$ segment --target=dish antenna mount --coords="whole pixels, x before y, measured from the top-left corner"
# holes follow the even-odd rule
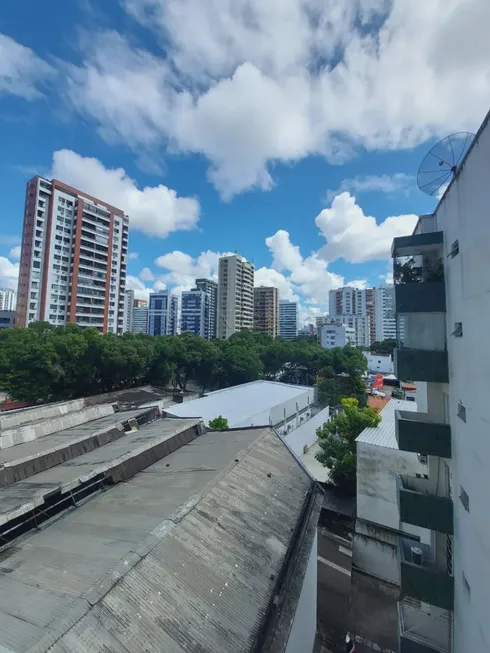
[[[474,134],[467,132],[459,132],[450,135],[438,142],[425,156],[419,168],[417,176],[417,183],[421,191],[428,195],[440,197],[457,172],[474,138]]]

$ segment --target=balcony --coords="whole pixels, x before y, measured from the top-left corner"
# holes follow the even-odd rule
[[[407,411],[395,411],[396,436],[398,444],[400,450],[405,451],[448,458],[451,458],[451,430],[449,424],[443,424],[433,421],[427,414]]]
[[[395,373],[398,378],[405,381],[421,381],[439,383],[449,383],[448,357],[447,350],[429,350],[420,348],[411,348],[405,346],[394,351],[394,361]]]
[[[430,480],[406,475],[397,475],[397,494],[400,517],[400,521],[434,531],[447,534],[453,534],[453,507],[452,500],[444,496],[436,496],[432,489],[433,485]]]
[[[418,601],[405,597],[398,605],[399,641],[399,653],[451,653],[452,633],[452,612],[427,604],[423,605]]]
[[[426,254],[438,249],[442,249],[443,243],[443,231],[431,231],[426,233],[420,233],[394,238],[392,248],[392,258],[403,257],[408,257]],[[434,216],[421,216],[421,218],[431,218]]]
[[[454,599],[454,580],[447,570],[445,560],[440,561],[434,560],[434,552],[430,547],[412,539],[398,537],[398,548],[400,564],[400,596],[403,600],[406,596],[445,610],[453,611]]]

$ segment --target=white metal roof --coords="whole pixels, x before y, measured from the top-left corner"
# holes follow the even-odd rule
[[[314,393],[314,388],[306,386],[294,385],[271,381],[259,380],[212,392],[203,397],[170,407],[166,411],[168,415],[180,417],[201,417],[206,424],[212,419],[220,415],[227,419],[230,428],[246,425],[264,425],[269,423],[269,413],[271,409],[289,400],[298,398],[308,392]]]
[[[398,445],[395,432],[395,411],[399,410],[417,412],[417,407],[416,402],[412,401],[398,400],[392,398],[386,405],[380,413],[381,421],[377,427],[365,429],[357,438],[356,442],[361,443],[365,443],[394,449],[398,449]]]

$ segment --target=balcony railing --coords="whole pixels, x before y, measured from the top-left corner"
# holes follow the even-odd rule
[[[400,566],[400,594],[401,598],[409,597],[432,605],[445,610],[453,610],[454,602],[454,578],[448,573],[445,560],[436,560],[433,549],[425,544],[407,538],[398,537],[398,547]]]
[[[419,601],[407,597],[398,603],[399,641],[399,653],[452,653],[452,635],[453,625],[452,612],[432,605],[424,604]]]
[[[397,475],[397,493],[400,515],[400,521],[406,523],[442,533],[453,534],[453,504],[451,499],[447,497],[434,495],[431,480],[407,475]]]
[[[447,458],[451,458],[451,432],[450,425],[436,422],[431,419],[428,414],[408,411],[395,411],[396,436],[398,444],[400,450]]]

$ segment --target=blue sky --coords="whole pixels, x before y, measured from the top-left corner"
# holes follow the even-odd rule
[[[191,286],[195,276],[215,274],[218,254],[235,250],[255,263],[258,283],[277,285],[283,298],[299,298],[304,320],[324,311],[329,289],[346,283],[381,284],[389,271],[389,249],[392,237],[411,232],[417,214],[432,211],[436,202],[416,189],[416,170],[426,151],[438,138],[459,130],[476,130],[488,108],[490,92],[486,30],[490,22],[490,8],[485,0],[432,0],[429,9],[425,0],[298,0],[71,0],[51,0],[48,4],[30,0],[3,0],[0,18],[0,198],[0,285],[15,287],[26,181],[35,174],[53,175],[126,210],[131,217],[129,283],[142,296],[153,288],[173,287],[178,292]],[[449,57],[440,54],[448,41],[455,43]]]

